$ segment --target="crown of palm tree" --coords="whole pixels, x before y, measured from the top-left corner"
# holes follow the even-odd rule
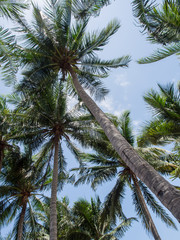
[[[165,144],[174,141],[178,140],[180,136],[180,93],[179,89],[175,89],[174,84],[169,84],[165,86],[158,85],[160,92],[152,90],[145,95],[144,99],[150,107],[154,114],[154,119],[146,124],[142,130],[141,136],[138,139],[139,145],[156,144]]]
[[[39,148],[44,142],[44,146],[41,151],[41,158],[43,158],[51,148],[53,144],[54,140],[56,134],[58,134],[60,140],[64,140],[69,148],[75,155],[78,159],[78,154],[79,150],[71,141],[71,137],[79,142],[83,147],[90,146],[92,140],[92,146],[94,146],[95,139],[99,137],[98,128],[96,128],[95,121],[93,117],[88,113],[77,109],[81,108],[78,102],[72,107],[68,106],[68,95],[64,92],[63,83],[57,84],[51,86],[47,86],[47,88],[41,91],[41,98],[34,98],[34,95],[30,96],[25,91],[20,98],[15,95],[11,95],[10,102],[15,104],[18,106],[14,112],[14,117],[19,123],[13,126],[14,132],[12,129],[10,138],[20,141],[26,144],[30,144],[33,150],[39,149]]]
[[[62,1],[61,4],[57,1],[49,1],[48,4],[43,13],[35,6],[33,6],[34,12],[34,16],[33,27],[29,26],[22,17],[16,16],[20,26],[17,31],[24,32],[24,38],[23,49],[21,57],[21,64],[28,68],[25,73],[25,79],[20,83],[23,88],[28,85],[33,85],[34,79],[38,80],[42,82],[39,78],[45,80],[42,78],[48,74],[56,73],[65,80],[65,75],[69,72],[69,68],[72,67],[77,72],[80,83],[86,88],[90,90],[91,94],[95,93],[95,96],[100,98],[106,94],[107,90],[103,88],[100,79],[106,77],[110,68],[114,68],[126,66],[130,60],[129,56],[126,56],[111,60],[102,60],[96,55],[108,42],[110,37],[118,30],[120,26],[117,20],[112,21],[102,30],[98,32],[94,31],[91,33],[87,33],[88,18],[85,20],[72,21],[71,17],[73,6],[73,0],[71,5],[70,1]]]
[[[33,207],[38,201],[40,205],[40,201],[37,196],[40,190],[42,182],[41,171],[43,172],[43,168],[38,168],[34,166],[31,156],[31,152],[27,151],[25,154],[21,154],[17,148],[16,151],[12,151],[7,154],[5,158],[6,161],[2,170],[1,178],[0,195],[1,216],[1,220],[0,222],[1,226],[7,224],[15,219],[11,239],[16,239],[18,235],[18,239],[22,239],[22,237],[28,229],[32,232],[32,236],[36,231],[37,218],[35,217]],[[23,223],[26,222],[26,224]]]
[[[162,49],[158,49],[155,53],[148,57],[140,59],[138,62],[143,64],[146,63],[151,63],[172,55],[175,54],[179,55],[180,49],[180,33],[179,29],[180,21],[180,7],[179,0],[164,0],[160,6],[154,1],[148,0],[133,0],[133,9],[135,17],[137,17],[140,22],[140,26],[148,33],[148,40],[157,43],[168,45]]]

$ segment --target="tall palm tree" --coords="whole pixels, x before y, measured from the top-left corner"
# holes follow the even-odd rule
[[[140,22],[140,26],[144,29],[144,31],[148,33],[148,40],[154,43],[159,43],[165,45],[164,49],[159,49],[153,54],[149,57],[143,58],[138,61],[140,63],[151,63],[172,55],[175,54],[180,55],[180,33],[179,29],[180,21],[180,5],[179,0],[163,0],[159,7],[156,1],[148,0],[134,0],[132,4],[133,4],[133,9],[135,17],[137,17]]]
[[[116,183],[112,190],[108,195],[105,203],[106,211],[111,213],[113,215],[121,213],[121,206],[120,204],[125,194],[125,186],[129,186],[132,192],[133,203],[135,206],[135,210],[138,216],[142,221],[142,223],[147,230],[149,232],[153,235],[154,239],[161,239],[152,218],[147,206],[146,202],[159,217],[169,226],[175,227],[175,226],[172,220],[167,214],[163,208],[158,204],[152,195],[145,186],[136,176],[124,162],[118,157],[117,153],[113,150],[106,137],[102,133],[102,138],[106,142],[97,144],[99,155],[92,154],[88,155],[83,155],[86,159],[89,164],[94,166],[84,166],[79,170],[80,176],[79,180],[77,180],[76,184],[87,182],[91,182],[91,186],[95,189],[98,184],[101,184],[106,181],[112,180],[114,178],[118,175]],[[175,170],[175,166],[172,165],[159,160],[159,158],[165,154],[164,150],[156,148],[144,148],[136,147],[136,151],[145,159],[152,165],[162,173],[166,172],[169,167],[169,171]],[[131,121],[129,116],[130,112],[126,110],[121,116],[118,121],[118,128],[121,133],[127,140],[131,145],[134,145],[135,139],[132,133]]]
[[[68,75],[67,79],[75,91],[88,108],[103,129],[115,149],[123,160],[129,167],[154,193],[159,199],[172,213],[180,222],[179,203],[180,192],[175,189],[172,185],[161,176],[145,161],[141,158],[120,134],[119,132],[104,113],[100,109],[84,90],[81,84],[85,85],[85,88],[89,87],[91,93],[96,93],[97,98],[103,96],[104,92],[98,90],[101,85],[99,78],[108,75],[108,69],[126,66],[130,60],[129,56],[122,57],[117,59],[109,60],[102,60],[97,57],[96,52],[100,51],[108,43],[109,39],[119,28],[119,23],[115,20],[109,23],[108,26],[98,33],[94,32],[91,34],[85,32],[87,26],[88,20],[84,21],[79,21],[72,24],[71,19],[71,6],[68,0],[63,4],[56,0],[50,0],[47,7],[42,15],[41,11],[36,7],[34,7],[34,21],[33,28],[28,25],[25,20],[18,16],[16,20],[20,23],[19,31],[24,32],[25,43],[24,41],[21,57],[21,61],[28,69],[25,80],[20,83],[22,88],[34,86],[33,79],[38,79],[38,84],[42,84],[41,80],[43,80],[47,74],[55,73],[65,79],[65,76]]]
[[[138,140],[139,145],[156,144],[162,144],[178,141],[180,137],[180,89],[178,88],[176,89],[173,83],[163,86],[158,84],[159,92],[154,90],[149,91],[144,97],[145,102],[150,106],[154,115],[153,119],[145,124],[144,129],[143,127],[141,135]]]
[[[42,178],[40,173],[42,170],[34,166],[32,160],[30,151],[26,151],[26,154],[21,154],[17,148],[16,151],[12,151],[7,154],[5,164],[3,167],[1,176],[0,197],[1,214],[0,225],[7,224],[15,219],[13,231],[10,239],[16,239],[21,240],[27,229],[32,232],[34,238],[36,231],[37,220],[35,216],[33,210],[33,205],[40,201],[37,196],[41,188],[42,184]],[[23,223],[26,222],[26,224]]]
[[[67,95],[63,91],[63,83],[59,84],[55,84],[54,86],[49,86],[41,92],[41,98],[28,95],[24,99],[20,99],[19,106],[15,112],[19,125],[16,124],[14,132],[13,131],[10,138],[30,144],[33,150],[42,148],[40,153],[38,162],[45,162],[48,170],[52,156],[54,156],[54,161],[52,182],[51,189],[50,220],[50,239],[57,239],[57,220],[56,201],[57,195],[58,179],[65,179],[67,175],[65,170],[66,162],[64,157],[62,144],[65,142],[67,146],[77,159],[79,160],[79,150],[71,140],[71,138],[78,141],[84,147],[92,145],[90,140],[95,138],[97,134],[94,128],[94,120],[90,114],[84,114],[77,110],[77,104],[72,110],[68,110],[67,101]],[[19,100],[15,98],[14,102]],[[25,97],[25,90],[24,95]]]

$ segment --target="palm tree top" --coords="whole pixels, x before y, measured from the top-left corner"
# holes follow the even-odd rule
[[[142,58],[138,62],[143,64],[146,63],[150,63],[155,62],[171,55],[175,54],[179,55],[180,51],[180,33],[179,29],[180,21],[180,9],[179,0],[163,0],[161,4],[157,4],[156,1],[150,0],[133,0],[133,11],[136,18],[138,18],[140,25],[143,29],[148,35],[148,39],[153,43],[159,43],[164,45],[164,48],[156,50],[150,57]]]
[[[104,204],[101,202],[99,197],[96,197],[96,199],[91,198],[90,202],[82,198],[75,202],[71,210],[72,212],[71,217],[69,223],[69,228],[66,234],[66,239],[72,239],[73,236],[76,239],[86,239],[101,240],[105,239],[109,240],[118,239],[118,237],[122,237],[131,225],[134,219],[136,218],[121,219],[118,226],[116,223],[111,217],[104,214]],[[66,223],[68,218],[65,217],[65,219],[62,218],[61,224]]]
[[[44,9],[43,14],[37,6],[33,6],[33,14],[34,18],[33,22],[33,26],[30,26],[25,19],[17,15],[17,20],[19,24],[19,28],[16,29],[24,34],[23,37],[24,41],[22,45],[21,63],[27,68],[25,74],[26,78],[23,82],[26,87],[28,80],[37,76],[37,80],[40,73],[41,78],[49,73],[55,73],[65,80],[65,78],[71,67],[78,75],[80,83],[87,88],[99,98],[108,92],[102,85],[100,78],[106,77],[111,68],[126,67],[130,60],[130,56],[124,56],[116,59],[108,60],[102,60],[98,57],[97,53],[102,50],[105,45],[109,42],[110,37],[116,33],[120,26],[119,22],[116,20],[111,21],[105,28],[100,31],[94,31],[90,33],[86,32],[89,19],[75,21],[71,19],[73,4],[68,1],[64,1],[61,3],[58,1],[48,1],[48,6]]]
[[[20,220],[23,209],[25,210],[24,215],[27,222],[24,226],[24,230],[29,227],[34,234],[34,231],[37,219],[34,218],[32,209],[33,205],[40,202],[36,195],[40,195],[39,192],[41,187],[42,179],[42,174],[43,168],[39,168],[34,166],[34,161],[32,160],[31,151],[27,150],[30,148],[27,148],[25,153],[20,153],[19,148],[16,148],[15,150],[7,153],[5,157],[5,162],[3,168],[2,168],[0,192],[0,203],[2,210],[1,225],[7,224],[15,219],[12,239],[15,239],[18,231],[18,224]]]
[[[175,88],[174,84],[172,83],[165,86],[159,85],[159,91],[152,90],[145,94],[144,99],[153,112],[153,119],[146,123],[143,128],[138,141],[140,145],[153,144],[157,145],[158,144],[166,144],[173,140],[179,139],[180,133],[180,94],[179,87]]]

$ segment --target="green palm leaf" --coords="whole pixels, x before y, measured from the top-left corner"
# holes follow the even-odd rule
[[[28,5],[26,1],[20,0],[16,1],[10,0],[1,0],[0,3],[0,16],[4,16],[7,17],[12,18],[13,14],[16,13],[20,13],[18,14],[22,13],[22,11],[28,7]]]
[[[147,203],[151,208],[153,212],[155,212],[157,216],[159,216],[164,223],[169,227],[173,227],[173,228],[177,229],[176,226],[173,221],[167,214],[163,208],[157,203],[152,195],[148,190],[146,186],[141,182],[139,182],[139,184],[144,195],[145,200],[146,198]]]
[[[138,62],[138,63],[143,64],[151,63],[161,60],[174,54],[175,54],[179,55],[180,53],[180,43],[174,43],[168,46],[163,48],[164,49],[159,49],[153,54],[149,57],[139,59]]]
[[[171,0],[164,0],[160,6],[156,5],[154,1],[144,0],[133,0],[133,7],[134,15],[138,18],[140,22],[140,26],[147,32],[149,36],[148,39],[154,43],[160,43],[165,45],[168,44],[167,46],[162,49],[158,49],[155,53],[148,57],[140,59],[138,62],[142,64],[155,62],[172,55],[175,54],[179,55],[180,49],[179,41],[180,31],[179,32],[180,17],[179,2]]]

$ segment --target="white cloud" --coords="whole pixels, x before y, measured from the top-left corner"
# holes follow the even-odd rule
[[[110,97],[106,97],[105,99],[100,102],[100,106],[104,109],[104,111],[112,112],[113,110],[114,103],[112,98]]]
[[[138,120],[135,120],[132,122],[134,126],[140,126],[138,125],[142,122]]]
[[[127,73],[122,73],[120,74],[115,76],[115,81],[114,79],[115,84],[119,86],[124,87],[128,86],[130,83],[127,79],[128,77],[127,78]]]
[[[67,97],[68,103],[68,109],[71,110],[78,102],[78,100],[70,96]]]
[[[112,113],[116,116],[119,117],[120,117],[125,110],[125,109],[120,106]]]

